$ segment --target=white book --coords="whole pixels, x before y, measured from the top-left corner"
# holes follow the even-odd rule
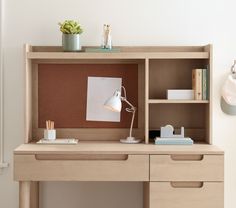
[[[182,89],[184,90],[180,89],[182,90],[169,89],[168,91],[167,89],[167,99],[172,100],[193,100],[194,98],[194,90]]]

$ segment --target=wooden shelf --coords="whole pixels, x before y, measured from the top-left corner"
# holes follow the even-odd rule
[[[159,99],[149,99],[148,103],[151,104],[163,104],[161,103],[165,104],[180,103],[180,104],[182,103],[184,104],[189,103],[198,104],[198,103],[200,104],[209,103],[209,100],[175,100]]]
[[[155,53],[146,53],[147,58],[152,59],[208,59],[209,57],[209,53],[207,52],[159,52]]]
[[[114,64],[137,64],[138,70],[138,107],[139,111],[138,122],[138,128],[134,128],[134,135],[138,138],[143,138],[145,134],[145,143],[149,144],[149,129],[157,129],[169,123],[175,127],[185,126],[186,130],[186,135],[192,138],[196,142],[203,142],[207,144],[211,144],[211,129],[212,125],[211,118],[211,104],[212,89],[211,85],[212,75],[212,45],[198,46],[120,46],[114,46],[118,51],[108,52],[85,52],[89,46],[83,47],[81,52],[64,52],[61,46],[32,46],[27,44],[25,47],[26,69],[27,73],[26,92],[27,97],[26,110],[26,128],[25,132],[27,132],[25,143],[29,142],[31,138],[41,138],[43,134],[42,129],[38,128],[37,117],[37,93],[34,93],[38,86],[38,74],[42,66],[48,64],[52,69],[52,64],[62,64],[66,65],[71,64],[77,65],[84,64],[92,65],[109,64],[114,68]],[[209,100],[166,100],[166,93],[167,89],[192,89],[192,69],[201,68],[209,68]],[[58,136],[63,137],[70,135],[75,138],[79,137],[80,141],[93,140],[97,140],[118,141],[127,135],[128,129],[124,128],[101,128],[97,127],[92,129],[86,128],[61,128],[58,132]],[[33,131],[32,126],[37,126]],[[72,72],[68,70],[69,76]],[[158,105],[149,105],[151,104],[160,104]],[[96,135],[99,131],[99,136]]]
[[[211,130],[212,126],[211,117],[211,100],[212,90],[211,86],[212,74],[212,54],[211,56],[212,48],[210,44],[201,51],[195,51],[191,50],[187,51],[181,51],[185,53],[178,51],[173,51],[170,53],[165,53],[170,57],[160,59],[150,56],[146,60],[145,70],[146,68],[145,81],[145,94],[146,98],[145,103],[145,142],[148,143],[150,142],[148,137],[150,129],[160,129],[160,127],[170,124],[175,128],[184,127],[185,129],[185,136],[193,139],[195,144],[197,142],[202,142],[210,144],[212,143],[212,139]],[[192,70],[197,68],[202,69],[207,68],[209,73],[208,81],[209,87],[208,91],[209,95],[209,100],[170,100],[166,99],[166,94],[168,89],[192,89]],[[182,58],[179,57],[183,54]],[[202,56],[202,58],[198,57]]]
[[[27,52],[27,58],[30,59],[61,59],[147,59],[145,58],[152,59],[208,59],[209,57],[209,53],[207,52],[112,52],[110,53],[106,52],[102,53],[84,52]]]
[[[110,53],[97,53],[75,52],[28,52],[27,54],[27,58],[30,59],[73,59],[144,59],[143,54],[133,53],[118,53],[114,52]]]

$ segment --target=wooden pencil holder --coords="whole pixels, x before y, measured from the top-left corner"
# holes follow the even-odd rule
[[[54,129],[50,129],[52,130],[45,129],[44,132],[44,139],[49,140],[55,140],[56,138],[56,130]]]

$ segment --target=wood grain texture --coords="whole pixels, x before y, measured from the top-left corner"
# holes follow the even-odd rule
[[[150,182],[144,182],[143,185],[143,208],[149,208],[150,200]]]
[[[38,96],[38,65],[34,63],[31,63],[32,65],[32,97],[32,129],[31,135],[32,133],[32,139],[34,139],[34,129],[38,128]]]
[[[66,53],[62,51],[62,47],[54,46],[34,46],[26,45],[25,51],[26,84],[25,143],[29,143],[32,138],[40,139],[42,136],[45,119],[57,120],[49,113],[50,109],[44,116],[45,106],[54,109],[60,106],[60,111],[55,111],[53,116],[62,116],[69,115],[68,118],[59,119],[56,125],[61,128],[56,131],[60,137],[80,137],[79,145],[38,145],[33,143],[20,145],[14,152],[14,179],[20,182],[20,208],[38,208],[39,181],[144,181],[143,192],[143,208],[224,208],[224,152],[212,144],[212,45],[202,46],[171,46],[117,47],[121,51],[117,53]],[[124,76],[128,85],[132,87],[131,98],[128,91],[128,97],[138,108],[139,115],[136,120],[134,134],[138,138],[145,138],[145,143],[125,145],[111,140],[118,140],[127,136],[130,119],[126,118],[126,124],[123,119],[120,124],[103,128],[103,124],[89,125],[75,119],[78,115],[84,119],[84,115],[77,114],[77,109],[69,108],[73,102],[74,107],[82,108],[80,112],[86,112],[83,106],[85,98],[86,82],[77,79],[91,75],[88,70],[84,71],[73,66],[89,66],[98,67],[94,76]],[[210,94],[209,101],[186,101],[166,100],[166,89],[191,89],[191,69],[196,68],[204,68],[208,64],[209,72]],[[162,146],[150,144],[148,136],[149,129],[157,129],[166,124],[171,124],[177,127],[185,126],[186,136],[190,136],[196,142],[209,143],[207,144],[195,144],[191,146],[176,146],[172,145]],[[42,79],[41,74],[44,69],[44,78],[53,78],[58,84],[52,84],[52,80],[44,80],[44,87],[49,90],[55,102],[44,100],[42,105],[42,98],[48,97],[41,90]],[[125,73],[135,66],[135,84],[132,77]],[[66,86],[64,81],[68,76],[71,76]],[[63,67],[64,72],[55,78]],[[105,141],[80,141],[82,140],[97,140]],[[71,103],[62,103],[71,99]],[[53,73],[49,70],[54,65]],[[104,75],[103,71],[104,68],[108,69]],[[37,71],[46,66],[42,71]],[[129,68],[126,72],[123,68]],[[78,71],[84,72],[78,75]]]
[[[56,130],[57,136],[57,138],[76,138],[80,140],[81,141],[118,141],[125,138],[129,135],[129,128],[57,128]],[[43,138],[43,128],[35,128],[37,129],[33,129],[33,135],[34,141],[36,141]],[[144,132],[143,127],[139,127],[141,128],[134,128],[133,131],[133,135],[137,138],[143,139],[144,137]]]
[[[181,157],[173,157],[170,155],[150,155],[150,180],[153,181],[224,181],[224,155],[203,155],[202,157],[198,158],[186,155]]]
[[[205,115],[207,106],[206,104],[188,104],[184,103],[170,104],[165,104],[161,103],[163,104],[154,105],[150,105],[149,109],[149,115],[151,115],[149,119],[150,124],[150,128],[159,128],[168,124],[173,125],[174,128],[179,128],[183,126],[187,129],[205,129],[206,127]],[[191,138],[194,139],[196,138]]]
[[[208,143],[210,140],[209,125],[211,121],[209,110],[211,101],[179,100],[167,100],[167,89],[192,89],[192,79],[191,77],[192,69],[197,68],[205,68],[209,60],[209,59],[161,59],[149,59],[149,73],[148,75],[149,79],[149,100],[145,102],[149,104],[148,110],[149,118],[149,123],[145,125],[150,127],[148,129],[160,129],[160,127],[169,124],[173,125],[176,128],[185,127],[186,136],[194,140],[194,142],[203,142]],[[208,49],[209,54],[212,52]],[[205,46],[203,51],[206,51]]]
[[[152,99],[166,99],[167,97],[167,90],[170,89],[192,89],[192,69],[197,68],[204,68],[205,66],[205,60],[200,59],[180,59],[182,60],[174,59],[167,59],[169,60],[161,59],[151,59],[149,65],[149,98]]]
[[[149,106],[149,129],[160,129],[160,127],[167,125],[172,125],[176,129],[183,127],[185,128],[185,136],[191,138],[195,142],[206,142],[207,140],[206,136],[207,136],[206,132],[207,132],[206,116],[208,104],[202,103],[197,103],[192,104],[186,103],[171,103],[169,104],[162,103],[154,105],[154,104]]]
[[[110,59],[143,59],[147,58],[158,59],[194,59],[206,59],[209,57],[209,53],[204,51],[200,52],[196,52],[190,51],[186,52],[182,51],[160,51],[158,52],[154,50],[154,51],[149,52],[141,50],[137,51],[134,50],[130,51],[125,51],[125,48],[122,49],[124,50],[120,52],[109,53],[105,53],[83,52],[72,52],[68,53],[64,52],[50,52],[46,51],[38,52],[28,52],[27,54],[27,58],[30,59],[84,59],[105,59],[103,58]]]
[[[136,136],[136,138],[145,139],[145,114],[146,116],[145,109],[145,78],[144,80],[145,74],[145,62],[143,62],[138,65],[138,116],[138,128],[140,132],[140,135],[138,136]]]
[[[39,182],[37,181],[31,181],[30,184],[31,182],[30,187],[30,208],[39,208]]]
[[[223,182],[204,182],[202,187],[180,187],[176,188],[171,185],[170,182],[150,182],[150,208],[207,208],[224,208],[224,186]]]
[[[109,160],[113,161],[120,160],[127,160],[129,156],[126,154],[36,154],[35,156],[36,160],[59,160],[63,161],[72,160],[76,160],[95,161],[93,160],[101,161],[105,161]]]
[[[30,181],[20,181],[19,184],[19,208],[31,208],[30,203]]]
[[[67,60],[90,59],[121,59],[125,60],[130,59],[143,59],[148,58],[167,59],[171,58],[180,59],[206,59],[209,57],[209,53],[204,50],[204,46],[139,46],[135,47],[123,46],[114,46],[120,49],[120,53],[89,53],[79,52],[72,53],[74,52],[67,53],[62,51],[62,47],[56,46],[32,46],[32,52],[27,53],[27,58],[29,59],[40,60],[45,59],[43,60],[62,59]]]
[[[14,168],[15,175],[14,179],[17,181],[25,180],[25,179],[33,181],[149,181],[149,155],[128,155],[127,160],[89,160],[50,160],[52,159],[44,160],[40,160],[36,159],[35,155],[15,155],[14,159],[15,163]]]
[[[184,103],[183,104],[185,103],[194,104],[210,103],[209,102],[208,100],[175,100],[159,99],[149,99],[148,102],[150,104],[162,104],[160,103],[166,104]]]
[[[192,68],[204,68],[208,63],[212,75],[212,45],[202,46],[165,46],[117,47],[121,51],[117,53],[67,53],[63,52],[61,47],[53,46],[27,46],[31,48],[26,53],[26,59],[31,61],[30,63],[42,65],[52,64],[59,65],[87,64],[88,63],[101,65],[118,64],[138,64],[138,68],[145,62],[144,66],[146,75],[142,80],[139,72],[138,78],[139,82],[138,86],[138,90],[144,90],[145,94],[149,94],[150,100],[146,100],[148,96],[145,96],[145,113],[142,109],[142,103],[139,96],[138,103],[140,106],[139,111],[144,113],[139,116],[138,123],[138,129],[134,129],[134,135],[142,140],[145,136],[145,143],[149,142],[148,134],[149,128],[153,129],[160,128],[160,123],[170,123],[169,117],[164,114],[170,110],[161,111],[164,116],[150,116],[151,121],[149,121],[149,115],[155,115],[158,113],[152,111],[153,107],[149,108],[149,103],[156,104],[172,104],[177,106],[172,109],[179,115],[178,104],[199,104],[200,108],[196,107],[199,115],[199,119],[193,120],[187,118],[189,111],[192,107],[188,107],[188,112],[183,112],[181,116],[173,114],[174,121],[173,124],[178,126],[187,123],[187,129],[197,129],[191,130],[189,135],[196,141],[209,143],[211,140],[211,105],[210,101],[192,102],[186,101],[181,102],[177,101],[167,102],[164,100],[167,88],[186,88],[191,87],[191,72]],[[72,137],[80,138],[82,140],[101,140],[119,140],[127,135],[127,131],[121,129],[116,131],[116,135],[107,129],[102,129],[98,131],[98,136],[96,136],[96,130],[87,131],[79,128],[72,129],[66,128],[65,131],[60,129],[58,131],[60,137],[64,137],[68,135]],[[36,127],[31,134],[35,140],[42,138],[42,130]],[[35,116],[33,126],[37,126],[37,122],[35,122],[35,117],[37,120],[37,112],[31,115]],[[145,80],[149,87],[141,87]],[[203,113],[201,104],[207,104]],[[165,118],[162,122],[155,122],[159,118]],[[142,116],[145,116],[144,123],[142,123]],[[196,126],[196,122],[198,122],[198,126]],[[41,123],[41,128],[44,122]]]
[[[205,45],[204,50],[209,53],[209,59],[205,60],[208,67],[208,71],[209,73],[208,77],[209,89],[209,105],[207,109],[206,118],[207,129],[208,129],[206,137],[209,144],[212,144],[212,131],[213,131],[212,127],[213,111],[212,112],[213,104],[213,45],[210,44],[206,46]]]
[[[32,64],[31,60],[27,58],[27,53],[31,51],[32,49],[32,47],[30,45],[26,44],[24,48],[25,60],[24,58],[25,70],[25,118],[24,116],[25,124],[25,135],[24,142],[27,143],[32,139],[32,67],[31,63]]]
[[[163,145],[143,144],[145,143],[139,144],[123,144],[119,142],[99,141],[82,141],[75,145],[50,145],[28,144],[23,144],[16,148],[14,152],[15,155],[22,154],[159,154],[202,154],[223,154],[224,152],[219,148],[213,145],[195,144],[190,146],[182,145],[177,146],[173,145]]]
[[[149,102],[148,104],[149,96],[149,59],[146,59],[145,62],[145,143],[148,144],[149,142]]]
[[[206,52],[205,50],[205,46],[114,46],[112,47],[120,49],[121,52]],[[63,52],[63,50],[62,46],[32,46],[32,52]],[[90,48],[99,47],[97,46],[86,46],[82,47],[82,51],[83,50],[86,48]]]

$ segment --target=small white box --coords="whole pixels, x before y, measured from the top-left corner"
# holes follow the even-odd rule
[[[45,129],[44,132],[44,139],[47,140],[55,140],[56,138],[56,130],[55,129],[49,130]]]
[[[78,144],[79,139],[78,141],[78,139],[70,138],[66,138],[62,139],[64,138],[58,138],[60,139],[50,140],[42,139],[37,142],[37,144],[62,144],[62,145],[64,144],[69,145],[73,145]]]
[[[175,90],[169,89],[171,90],[167,90],[167,99],[172,100],[193,100],[194,98],[194,90]]]

